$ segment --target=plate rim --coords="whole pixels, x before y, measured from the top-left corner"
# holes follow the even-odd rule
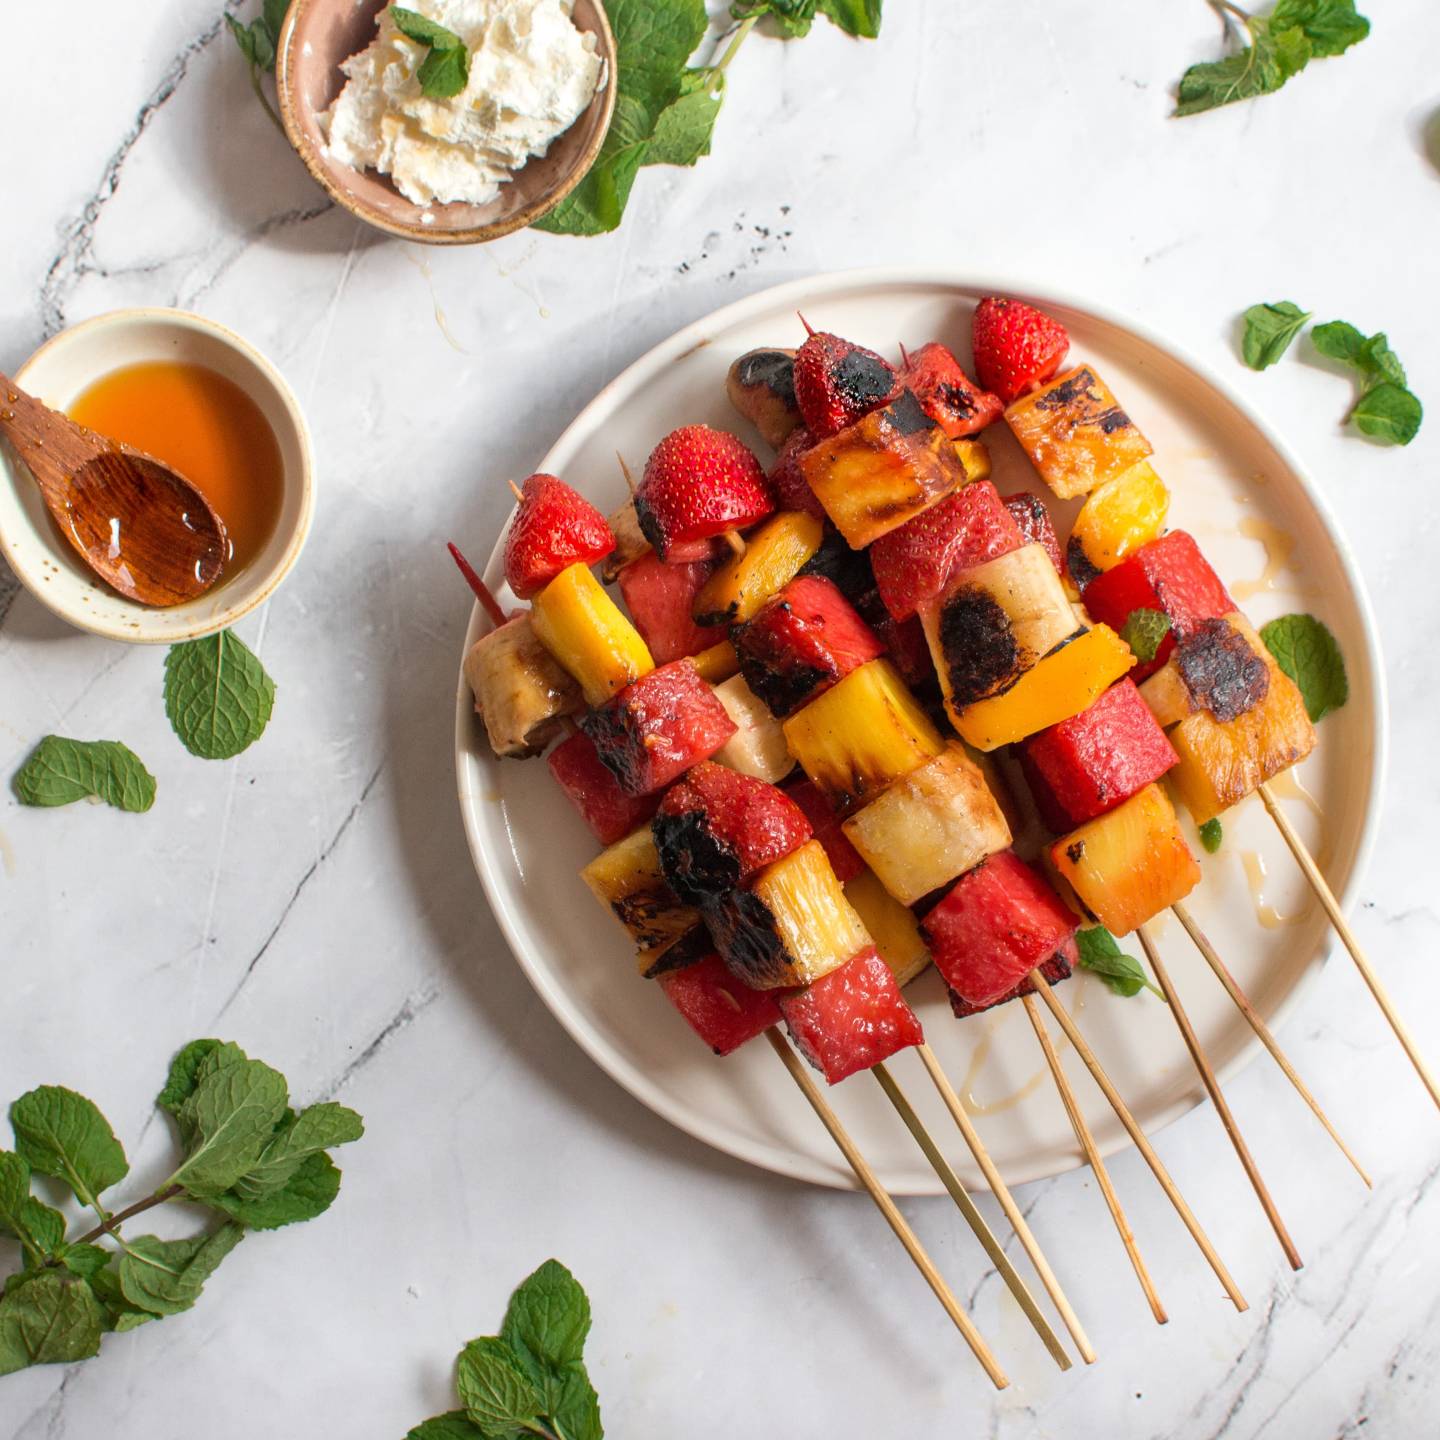
[[[919,263],[821,272],[769,286],[710,311],[651,346],[604,385],[576,413],[539,462],[537,469],[555,474],[559,457],[566,457],[614,408],[621,393],[632,393],[651,371],[681,358],[752,315],[789,303],[814,304],[841,293],[917,287],[972,294],[1005,295],[1039,307],[1068,308],[1133,336],[1190,371],[1228,402],[1277,454],[1309,501],[1355,597],[1370,681],[1371,791],[1350,872],[1338,897],[1342,913],[1352,910],[1372,859],[1383,809],[1389,758],[1389,696],[1379,632],[1369,592],[1353,552],[1328,499],[1292,446],[1210,363],[1128,313],[1064,289],[1034,286],[1027,277]],[[703,1121],[608,1042],[584,1017],[522,937],[496,864],[480,833],[477,788],[468,781],[466,736],[474,710],[462,664],[485,616],[477,601],[467,625],[456,692],[455,764],[458,799],[472,861],[513,957],[554,1016],[590,1059],[652,1112],[708,1147],[783,1177],[838,1190],[858,1190],[858,1183],[850,1173],[822,1168],[805,1155],[730,1132]],[[1312,987],[1340,941],[1332,928],[1267,1021],[1273,1030],[1282,1026]],[[1194,1086],[1145,1122],[1150,1139],[1209,1100],[1197,1075]],[[1216,1072],[1221,1084],[1235,1078],[1264,1048],[1252,1033],[1233,1057]],[[1086,1163],[1078,1152],[1070,1165],[1033,1170],[1012,1166],[1007,1181],[1014,1186],[1057,1176]],[[506,517],[483,571],[488,584],[500,577]],[[888,1186],[895,1195],[941,1195],[939,1178],[928,1183]],[[1106,1159],[1133,1146],[1124,1132],[1096,1148]]]

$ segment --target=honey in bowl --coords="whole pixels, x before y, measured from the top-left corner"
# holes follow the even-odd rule
[[[283,464],[279,444],[258,406],[238,385],[206,367],[182,362],[157,361],[132,364],[106,375],[86,389],[69,408],[70,418],[103,436],[145,452],[172,467],[200,491],[226,526],[232,548],[221,579],[235,574],[259,554],[275,530],[283,501]]]

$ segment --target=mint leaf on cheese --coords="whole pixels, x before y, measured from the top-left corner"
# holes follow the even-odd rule
[[[1344,705],[1348,698],[1348,677],[1338,642],[1322,621],[1308,614],[1289,614],[1261,626],[1260,637],[1281,669],[1298,686],[1312,724],[1318,722],[1324,715]]]
[[[276,687],[256,656],[229,630],[170,647],[165,663],[164,699],[167,716],[186,749],[204,759],[226,759],[242,752],[264,733],[273,710]]]
[[[389,14],[397,29],[409,39],[429,47],[428,54],[416,71],[416,78],[425,97],[435,99],[449,99],[463,92],[469,81],[469,54],[460,36],[418,12],[391,4]]]
[[[20,803],[31,806],[62,806],[93,796],[120,810],[142,813],[152,807],[156,794],[156,779],[133,752],[118,741],[83,741],[50,734],[41,741],[14,777],[13,788]]]

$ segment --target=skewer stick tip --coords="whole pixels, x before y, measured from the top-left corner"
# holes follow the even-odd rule
[[[447,548],[465,580],[497,628],[507,623],[507,617],[491,591],[454,542],[447,542]]]
[[[746,553],[747,543],[736,529],[727,529],[723,534],[724,541],[737,558],[742,556]]]
[[[633,499],[636,492],[636,484],[631,469],[622,454],[617,449],[616,457],[629,492]]]
[[[524,497],[521,489],[517,486],[513,480],[508,480],[507,483],[517,502],[523,502]]]

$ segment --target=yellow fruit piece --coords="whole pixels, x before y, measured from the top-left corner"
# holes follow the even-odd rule
[[[1089,494],[1074,523],[1070,543],[1073,569],[1075,546],[1092,569],[1104,572],[1162,533],[1169,504],[1169,491],[1150,463],[1142,460],[1120,475],[1101,484]]]
[[[961,737],[977,749],[988,752],[1017,741],[1081,712],[1136,663],[1132,651],[1107,625],[1097,624],[1031,668],[1006,692],[971,705],[958,713],[951,706],[950,715]]]
[[[905,986],[928,966],[931,957],[914,914],[887,890],[876,874],[867,870],[851,878],[844,886],[845,894],[871,936],[876,948],[893,973],[898,985]]]
[[[978,767],[968,758],[962,745],[952,742],[942,754],[917,767],[844,822],[843,832],[890,893],[905,905],[913,904],[1011,843],[1011,832]]]
[[[798,458],[803,475],[835,525],[853,549],[861,549],[939,501],[969,478],[954,444],[923,413],[908,392],[891,405],[871,413],[835,435],[818,442]]]
[[[713,685],[717,685],[739,673],[739,661],[733,645],[729,640],[723,640],[690,658],[702,679]]]
[[[1269,687],[1265,699],[1235,720],[1220,723],[1206,710],[1195,710],[1167,733],[1181,761],[1168,775],[1179,797],[1197,824],[1203,824],[1253,792],[1259,785],[1308,756],[1317,740],[1300,692],[1242,617],[1231,616],[1226,620],[1237,625],[1265,661],[1269,674]]]
[[[964,474],[964,483],[968,484],[991,477],[992,469],[991,456],[987,445],[983,441],[972,438],[962,438],[951,442],[956,456],[960,463]]]
[[[872,943],[869,932],[847,899],[820,842],[813,839],[765,869],[753,885],[750,893],[768,910],[770,930],[779,939],[779,951],[764,956],[765,968],[744,977],[758,989],[806,985],[839,967]]]
[[[1189,894],[1201,878],[1201,871],[1180,830],[1175,812],[1163,790],[1153,782],[1115,809],[1084,824],[1052,844],[1048,853],[1056,869],[1069,883],[1085,909],[1116,936],[1125,935]]]
[[[878,659],[862,665],[783,723],[787,744],[811,780],[825,792],[837,810],[851,810],[945,749],[941,736],[890,661]]]
[[[1171,659],[1139,685],[1138,690],[1156,722],[1163,729],[1168,729],[1193,712],[1195,705],[1173,655]]]
[[[606,593],[587,566],[577,563],[560,572],[533,600],[532,620],[534,631],[548,651],[581,686],[587,704],[596,708],[656,666],[641,636]]]
[[[776,784],[793,770],[795,762],[789,751],[779,719],[755,696],[742,676],[736,675],[714,688],[715,695],[737,728],[735,733],[711,758],[717,763],[770,784]]]
[[[655,953],[668,947],[701,921],[697,910],[679,901],[665,880],[651,831],[648,824],[610,846],[581,870],[581,878],[630,935],[642,957],[654,958]]]
[[[1060,499],[1086,494],[1106,481],[1114,479],[1153,453],[1152,447],[1117,402],[1114,395],[1091,367],[1081,366],[1063,374],[1038,391],[1013,402],[1005,411],[1005,420],[1041,476]]]
[[[722,564],[707,580],[695,598],[693,614],[697,624],[705,626],[743,622],[751,618],[764,602],[786,585],[819,550],[823,536],[823,522],[817,517],[806,513],[784,511],[773,516],[746,536],[746,550]]]
[[[583,708],[579,689],[535,636],[530,616],[524,612],[482,636],[466,654],[462,668],[475,696],[476,709],[484,721],[490,743],[497,756],[523,758],[537,754],[561,731],[561,719]]]

